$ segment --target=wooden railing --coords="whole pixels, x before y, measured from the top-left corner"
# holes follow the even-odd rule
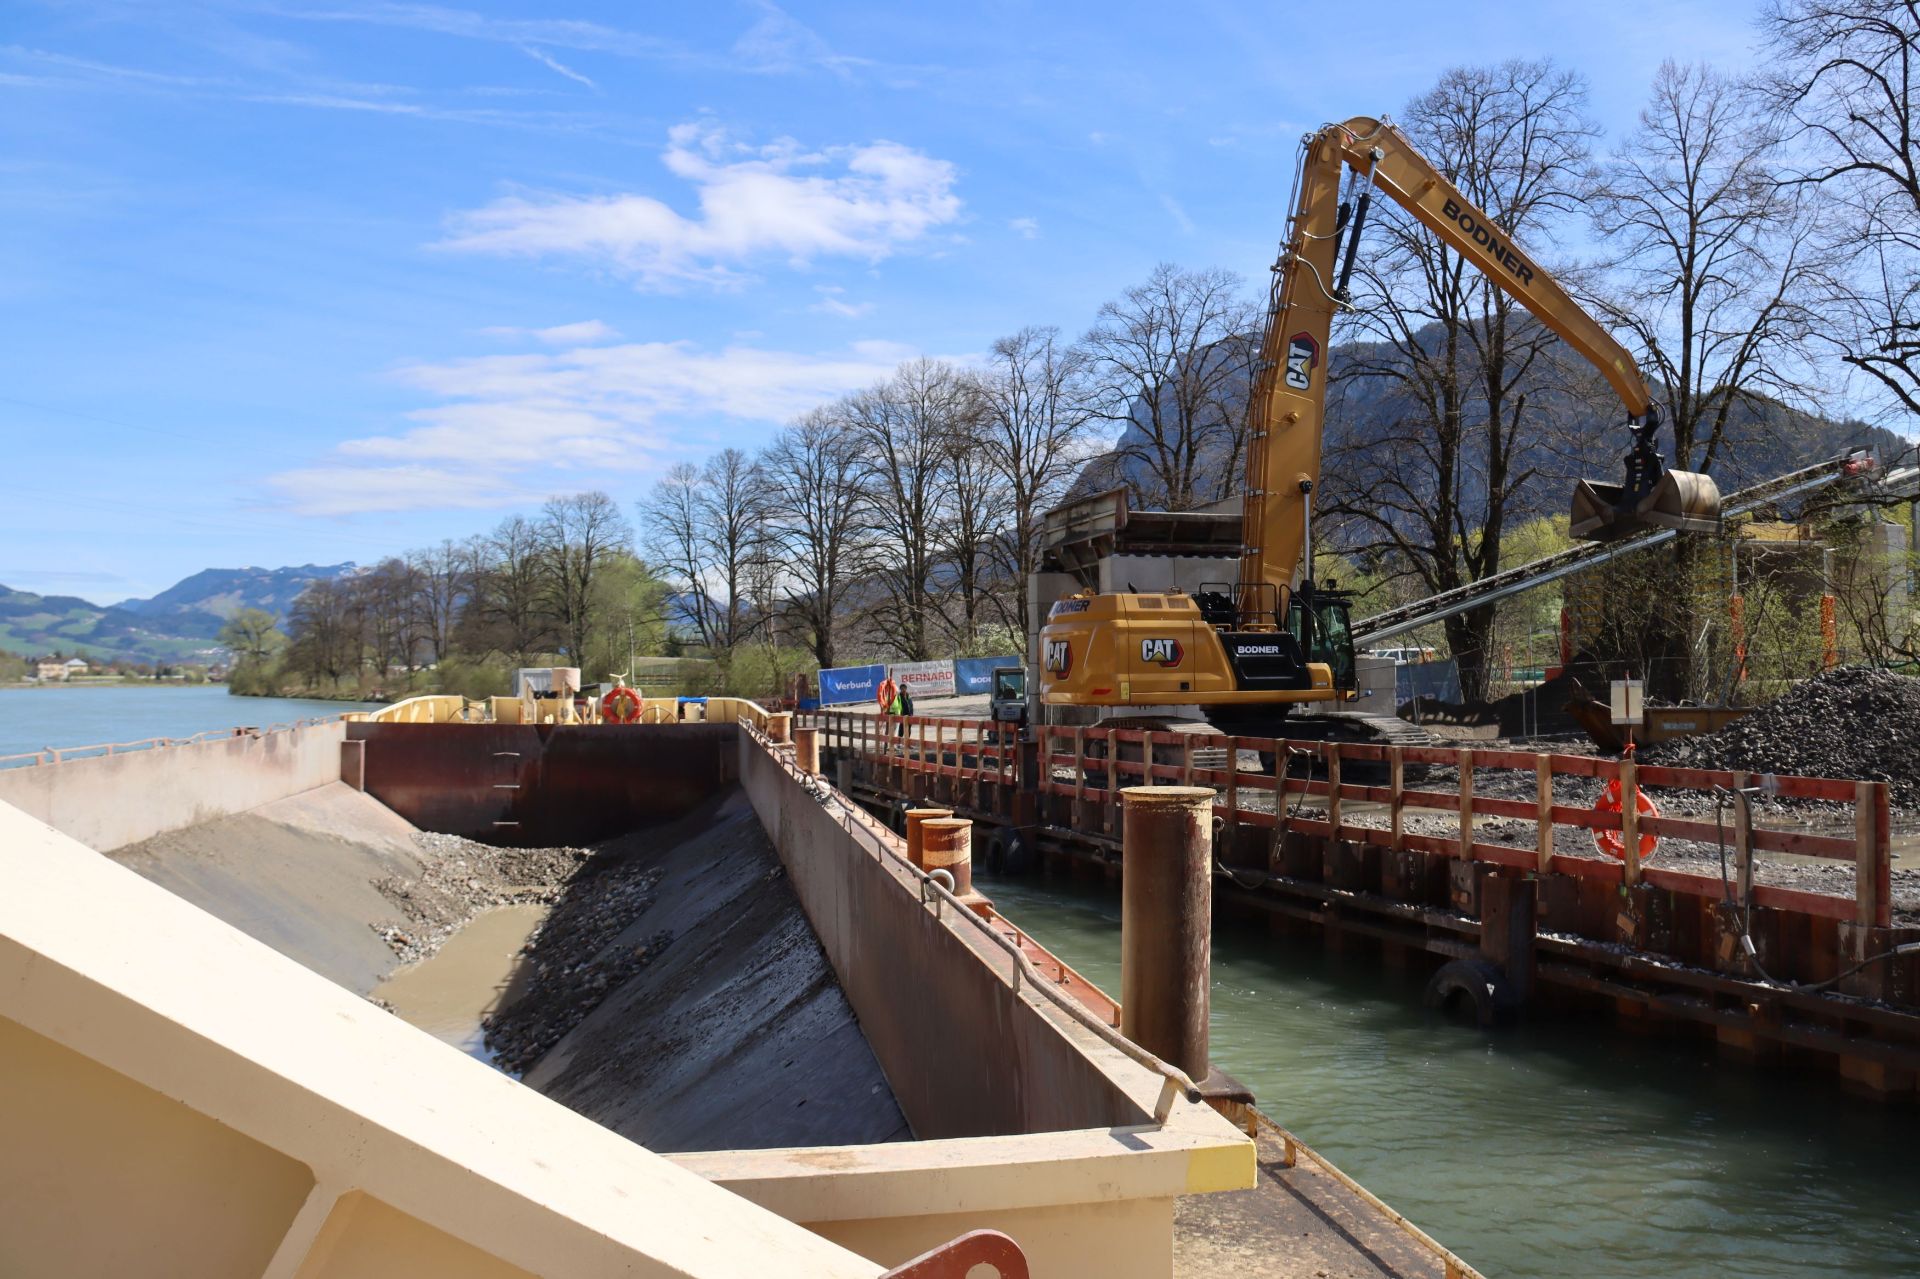
[[[1635,765],[1631,760],[1517,751],[1349,744],[1041,725],[1035,731],[1040,795],[1073,800],[1075,833],[1119,838],[1121,788],[1148,783],[1214,787],[1216,817],[1230,824],[1290,832],[1632,886],[1639,884],[1718,899],[1726,894],[1720,876],[1660,866],[1658,852],[1644,862],[1638,849],[1642,834],[1725,848],[1729,875],[1738,877],[1741,898],[1757,905],[1882,927],[1890,924],[1890,806],[1886,783]],[[895,771],[1018,786],[1016,732],[992,721],[824,712],[802,718],[823,728],[823,744]],[[1620,782],[1620,793],[1686,791],[1706,794],[1758,785],[1770,796],[1847,806],[1851,829],[1844,835],[1749,821],[1741,804],[1728,802],[1722,819],[1641,815],[1631,802],[1617,811],[1556,801],[1552,782],[1567,776]],[[1849,896],[1754,882],[1754,854],[1781,853],[1852,864],[1854,889]],[[1622,834],[1621,859],[1557,852],[1554,833],[1563,828]],[[1483,840],[1477,822],[1488,817],[1532,822],[1532,846]],[[1478,792],[1475,779],[1497,771],[1527,775],[1527,799]],[[1406,818],[1412,812],[1453,817],[1455,833],[1440,835],[1409,831]],[[1424,767],[1457,768],[1458,787],[1447,791],[1418,784]],[[1289,767],[1242,768],[1245,753]],[[1365,824],[1357,805],[1384,824]],[[1295,811],[1302,801],[1314,801],[1313,811]]]
[[[874,762],[896,765],[907,771],[968,781],[1013,785],[1019,782],[1019,731],[1016,726],[983,719],[961,718],[882,716],[850,712],[824,711],[800,713],[794,722],[816,726],[822,731],[821,747],[840,750]]]

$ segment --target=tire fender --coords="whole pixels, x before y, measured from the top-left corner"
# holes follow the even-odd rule
[[[1430,1009],[1467,1016],[1483,1028],[1509,1023],[1517,1019],[1521,1002],[1501,968],[1484,959],[1456,959],[1442,966],[1428,981],[1422,1001]]]

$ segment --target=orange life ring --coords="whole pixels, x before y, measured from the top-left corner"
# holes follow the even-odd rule
[[[633,723],[640,718],[643,708],[643,699],[635,690],[620,684],[604,695],[601,704],[602,718],[607,722],[619,724]]]
[[[1606,856],[1619,860],[1624,860],[1625,839],[1622,830],[1593,830],[1592,837],[1596,850]],[[1615,777],[1607,783],[1600,796],[1593,805],[1594,811],[1619,812],[1623,811],[1622,786],[1619,778]],[[1643,788],[1636,787],[1636,807],[1640,816],[1657,818],[1662,815],[1655,802]],[[1638,839],[1640,860],[1644,862],[1654,854],[1659,842],[1658,836],[1643,832]]]
[[[886,676],[881,682],[877,690],[877,698],[879,709],[882,714],[890,714],[893,701],[898,691],[897,686],[891,676]]]

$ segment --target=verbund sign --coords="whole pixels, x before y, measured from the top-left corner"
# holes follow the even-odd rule
[[[955,689],[955,677],[952,660],[895,664],[890,667],[891,677],[916,698],[953,696]]]
[[[822,705],[830,705],[864,701],[872,702],[876,701],[879,684],[885,676],[886,669],[881,663],[855,667],[822,669],[817,676]]]

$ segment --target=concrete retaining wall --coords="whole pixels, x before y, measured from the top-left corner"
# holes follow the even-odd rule
[[[339,780],[344,723],[334,722],[242,736],[0,771],[0,800],[99,851],[106,852],[174,830],[247,810]]]
[[[941,919],[920,901],[917,882],[904,866],[863,853],[837,818],[812,797],[777,758],[742,732],[740,752],[741,779],[765,828],[773,834],[782,862],[916,1136],[922,1139],[1116,1127],[1150,1122],[1150,1114],[1095,1062],[1109,1056],[1144,1075],[1092,1035],[1034,997],[1015,990],[1007,979],[1012,959],[968,923]]]

